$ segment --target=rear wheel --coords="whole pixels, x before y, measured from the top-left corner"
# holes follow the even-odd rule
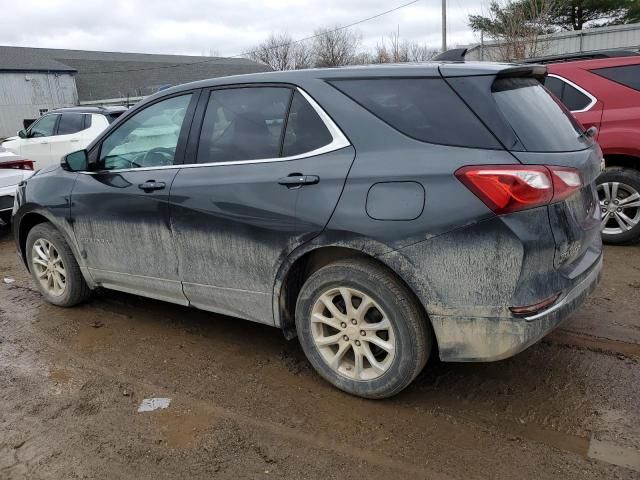
[[[640,238],[640,172],[631,168],[609,167],[600,176],[597,181],[597,186],[601,212],[601,223],[603,242],[611,244],[624,244],[637,242]]]
[[[382,398],[392,396],[408,386],[425,365],[432,345],[432,336],[423,311],[413,295],[395,275],[382,266],[369,259],[349,259],[330,264],[313,273],[305,283],[298,298],[296,310],[296,327],[301,344],[310,362],[322,377],[338,388],[352,394],[369,398]]]
[[[49,223],[43,223],[36,226],[28,233],[25,252],[33,280],[38,289],[48,302],[58,306],[71,307],[86,300],[91,294],[73,254],[64,237]]]

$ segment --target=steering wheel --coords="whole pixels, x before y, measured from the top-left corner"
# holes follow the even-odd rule
[[[146,152],[143,158],[138,162],[140,166],[144,167],[161,166],[168,166],[173,165],[175,151],[173,149],[165,147],[155,147]]]

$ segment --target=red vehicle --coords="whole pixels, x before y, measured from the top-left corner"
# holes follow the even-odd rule
[[[640,53],[629,51],[606,51],[532,59],[526,62],[547,64],[549,74],[545,80],[545,86],[558,97],[586,128],[597,127],[597,140],[603,150],[606,169],[597,181],[601,207],[603,241],[613,244],[633,243],[640,240]]]

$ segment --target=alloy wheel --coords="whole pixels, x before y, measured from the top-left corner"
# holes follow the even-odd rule
[[[312,311],[311,326],[312,337],[316,347],[329,367],[336,372],[352,380],[372,380],[384,374],[392,364],[396,354],[396,345],[395,334],[392,324],[383,310],[370,296],[354,288],[343,287],[329,289],[321,295],[315,303]]]
[[[601,229],[603,234],[615,235],[624,233],[630,230],[640,223],[640,193],[630,186],[624,183],[618,182],[606,182],[598,185],[598,193],[601,211]]]
[[[55,246],[49,241],[42,237],[34,242],[32,250],[32,265],[35,271],[36,277],[46,292],[53,296],[59,296],[64,293],[66,286],[67,276],[63,260]]]

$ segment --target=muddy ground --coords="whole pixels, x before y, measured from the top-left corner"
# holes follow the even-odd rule
[[[606,248],[604,280],[594,295],[561,329],[512,359],[490,364],[444,364],[433,360],[409,389],[389,401],[368,401],[348,396],[328,386],[311,370],[296,341],[286,342],[277,329],[119,293],[103,292],[87,305],[65,310],[46,304],[32,286],[7,233],[0,233],[0,479],[73,479],[77,478],[150,479],[178,478],[391,479],[560,478],[564,479],[640,478],[640,246]],[[137,414],[141,400],[151,397],[170,397],[170,408]],[[16,279],[7,285],[3,277]]]

